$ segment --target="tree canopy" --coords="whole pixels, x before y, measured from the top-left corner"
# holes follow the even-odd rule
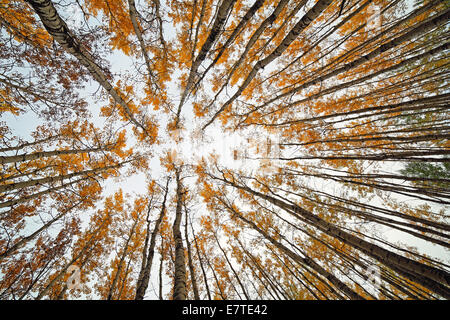
[[[435,0],[0,0],[0,299],[67,299],[82,298],[111,300],[174,299],[317,299],[321,300],[372,299],[450,299],[450,227],[448,210],[450,203],[449,25],[450,2]]]

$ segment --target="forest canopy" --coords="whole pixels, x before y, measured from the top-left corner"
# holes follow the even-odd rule
[[[277,300],[450,299],[450,155],[449,91],[450,1],[437,0],[0,0],[0,300],[78,299],[127,300],[157,299],[180,300],[273,299]]]

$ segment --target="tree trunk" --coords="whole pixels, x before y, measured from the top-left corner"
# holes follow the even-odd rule
[[[113,295],[117,285],[122,268],[124,262],[127,254],[128,253],[129,243],[135,231],[135,229],[139,219],[137,217],[133,224],[127,239],[125,243],[121,257],[118,264],[117,270],[115,274],[111,285],[108,293],[107,300],[112,300]]]
[[[185,255],[182,236],[180,229],[181,222],[182,218],[182,200],[183,194],[181,182],[180,177],[180,169],[176,168],[176,181],[177,185],[176,190],[176,216],[174,221],[172,230],[175,243],[175,270],[174,281],[173,300],[185,300],[187,295],[186,290],[186,276]]]
[[[150,277],[151,270],[154,254],[156,242],[156,238],[158,234],[160,225],[164,217],[166,209],[166,201],[168,192],[168,188],[170,179],[168,178],[166,182],[166,187],[164,192],[164,196],[161,209],[160,214],[155,224],[151,237],[150,244],[145,265],[142,266],[143,270],[142,277],[138,279],[138,282],[136,286],[136,291],[135,300],[143,300],[146,290],[147,290]]]
[[[56,187],[52,187],[42,191],[32,194],[28,196],[24,196],[16,199],[10,200],[0,203],[0,208],[9,207],[11,207],[18,204],[26,202],[39,197],[58,190],[63,189],[74,184],[84,181],[87,178],[82,178],[66,183],[62,184]],[[4,214],[3,212],[2,215]]]
[[[219,35],[228,15],[234,4],[237,0],[223,0],[221,4],[216,17],[213,25],[210,32],[199,53],[193,62],[191,68],[184,90],[181,97],[177,112],[176,120],[178,125],[182,107],[189,92],[194,83],[195,76],[200,65],[206,57],[207,54],[214,43],[216,39]]]
[[[4,164],[20,162],[27,161],[35,160],[41,158],[55,156],[70,154],[74,154],[94,152],[108,150],[112,146],[104,146],[106,147],[93,148],[89,148],[74,150],[62,150],[46,151],[30,153],[26,153],[18,155],[10,156],[0,156],[0,164]]]
[[[188,235],[188,213],[186,208],[184,205],[185,213],[185,239],[187,247],[188,259],[188,264],[191,277],[192,286],[195,300],[200,300],[197,284],[196,276],[195,271],[193,264],[192,254],[191,251],[191,247]]]
[[[199,245],[198,247],[197,237],[195,236],[193,228],[191,223],[192,234],[193,232],[194,243],[195,245],[198,258],[202,272],[203,277],[207,294],[209,300],[212,300],[211,294],[207,279],[206,271],[204,267],[200,252]]]
[[[257,62],[235,94],[221,106],[221,107],[208,122],[201,128],[204,129],[210,125],[219,115],[223,111],[237,99],[248,86],[260,70],[279,57],[299,35],[299,34],[331,4],[332,0],[319,0],[300,20],[290,31],[274,51],[263,59]],[[307,0],[302,2],[306,4]]]
[[[118,165],[107,166],[78,172],[74,172],[69,174],[49,177],[32,180],[13,183],[4,185],[0,185],[0,192],[5,192],[37,185],[40,185],[46,183],[52,183],[59,182],[70,179],[74,177],[85,175],[86,176],[90,174],[94,174],[108,170],[118,168],[122,166],[122,164],[116,164]]]

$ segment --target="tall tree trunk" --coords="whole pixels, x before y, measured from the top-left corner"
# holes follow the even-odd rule
[[[61,185],[54,187],[49,188],[45,190],[32,194],[28,196],[25,196],[0,203],[0,208],[9,207],[11,207],[18,204],[26,202],[39,197],[61,189],[67,188],[67,187],[72,185],[83,181],[87,179],[88,178],[83,177],[83,178],[71,181],[71,182],[61,184]],[[2,211],[2,215],[4,214]]]
[[[448,21],[450,14],[450,9],[447,9],[424,21],[419,24],[415,25],[413,29],[403,35],[393,39],[377,48],[369,53],[361,57],[338,68],[335,68],[330,72],[324,75],[320,76],[282,94],[275,97],[267,102],[265,104],[271,103],[281,98],[294,94],[311,86],[324,81],[345,72],[357,67],[379,55],[399,45],[431,30],[437,26]],[[294,101],[287,106],[294,106],[297,102]]]
[[[263,59],[257,62],[244,81],[239,87],[235,94],[228,100],[224,103],[208,122],[201,128],[204,129],[210,125],[219,115],[222,112],[237,99],[248,86],[260,70],[282,55],[282,54],[289,46],[310,23],[315,19],[331,4],[332,0],[319,0],[300,20],[290,31],[284,38],[274,51]],[[306,4],[306,0],[301,3]]]
[[[146,221],[147,221],[146,235],[142,252],[142,256],[140,269],[136,284],[136,292],[138,287],[142,281],[146,268],[147,260],[148,248],[150,237],[150,218],[149,220],[151,210],[153,205],[153,194],[148,205]]]
[[[163,286],[163,279],[162,275],[163,267],[163,263],[164,261],[163,256],[161,256],[159,268],[159,300],[163,300],[163,290],[162,292]],[[162,234],[161,236],[161,248],[163,248],[163,246],[164,240]]]
[[[200,300],[197,284],[195,269],[194,269],[192,256],[191,247],[188,235],[188,212],[186,207],[184,204],[185,214],[185,239],[187,247],[188,259],[188,264],[191,277],[192,286],[195,300]]]
[[[24,246],[42,232],[47,229],[54,223],[59,220],[76,207],[81,204],[81,200],[73,205],[66,209],[58,215],[46,223],[41,227],[37,230],[28,236],[23,237],[23,238],[18,241],[4,252],[0,254],[0,262],[7,257],[11,255],[19,249]]]
[[[141,268],[143,267],[142,277],[138,279],[138,282],[136,286],[136,291],[135,300],[143,300],[146,291],[148,287],[155,248],[156,242],[156,238],[158,234],[160,225],[164,217],[166,210],[166,203],[168,191],[169,183],[170,179],[167,177],[166,186],[164,191],[164,195],[162,204],[160,214],[156,222],[153,230],[151,236],[150,244],[145,263]]]
[[[209,300],[212,300],[210,289],[208,283],[206,271],[204,267],[202,257],[201,259],[200,249],[197,241],[197,237],[195,236],[193,228],[191,223],[192,234],[193,233],[194,242],[196,249],[197,254],[200,265],[200,267],[202,271],[203,278],[205,285],[207,295]]]
[[[28,187],[48,183],[52,183],[59,182],[70,179],[74,177],[81,176],[87,176],[91,174],[95,174],[106,170],[118,168],[122,166],[122,164],[118,164],[116,165],[107,166],[83,171],[75,172],[68,174],[43,178],[26,181],[18,182],[4,185],[0,185],[0,192],[5,192],[14,190]]]
[[[70,150],[60,150],[46,151],[30,153],[26,153],[12,156],[0,156],[0,164],[4,164],[21,162],[34,160],[46,157],[57,156],[69,154],[76,154],[94,152],[104,151],[110,149],[112,145],[108,146],[94,148],[90,148]]]
[[[219,35],[228,15],[234,4],[237,0],[223,0],[221,4],[216,17],[213,25],[207,39],[203,44],[201,49],[199,53],[195,59],[192,63],[191,69],[184,89],[181,97],[177,112],[176,122],[178,126],[178,124],[181,113],[182,107],[194,83],[195,77],[198,69],[210,50],[216,39]]]
[[[176,214],[172,230],[175,243],[175,270],[174,281],[173,300],[185,300],[187,295],[186,288],[186,274],[185,255],[182,236],[180,229],[181,222],[182,218],[182,201],[183,193],[180,175],[180,169],[176,167]]]

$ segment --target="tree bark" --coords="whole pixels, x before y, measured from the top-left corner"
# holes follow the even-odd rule
[[[107,300],[112,300],[114,292],[116,288],[122,268],[124,262],[126,258],[127,252],[128,254],[129,243],[134,234],[136,226],[138,222],[138,218],[136,218],[136,219],[133,223],[132,228],[131,228],[126,241],[119,261],[118,264],[117,270],[115,274],[108,293]]]
[[[180,169],[176,167],[176,181],[177,185],[176,190],[176,214],[172,229],[175,243],[175,270],[174,281],[173,300],[186,300],[187,293],[186,290],[186,274],[185,255],[182,236],[180,229],[181,222],[182,218],[182,201],[183,193],[180,176]]]
[[[52,183],[61,182],[61,181],[71,179],[71,178],[84,175],[87,176],[91,174],[95,174],[101,172],[111,169],[115,169],[121,167],[123,163],[114,165],[96,168],[94,169],[77,172],[71,173],[69,174],[50,177],[43,178],[32,180],[13,183],[10,184],[0,185],[0,192],[5,192],[37,185],[48,183]]]
[[[86,180],[86,178],[82,178],[70,182],[68,183],[60,184],[62,185],[56,187],[52,187],[34,194],[32,194],[28,196],[24,196],[16,199],[10,200],[0,203],[0,208],[9,207],[11,207],[18,204],[26,202],[44,195],[58,190],[63,189],[79,182]]]
[[[195,76],[200,65],[203,61],[214,43],[216,39],[219,35],[228,15],[232,8],[236,0],[224,0],[221,4],[219,9],[215,20],[210,32],[199,53],[193,62],[191,68],[187,81],[186,86],[183,91],[177,112],[176,121],[178,126],[179,119],[181,114],[181,109],[189,92],[192,87],[194,83]]]
[[[83,153],[96,152],[110,149],[112,146],[103,146],[105,147],[93,148],[89,148],[74,150],[61,150],[47,151],[24,154],[17,155],[13,156],[0,156],[0,164],[14,163],[19,162],[35,160],[41,158],[55,156],[70,154],[76,154]]]
[[[207,295],[209,300],[212,300],[210,289],[208,283],[206,271],[204,267],[200,252],[200,249],[197,240],[197,238],[194,233],[193,230],[192,224],[191,223],[191,228],[194,235],[193,236],[197,254],[200,265],[202,272],[203,278],[205,285]]]
[[[147,254],[147,258],[143,267],[142,278],[139,278],[136,287],[136,291],[135,300],[143,300],[146,291],[148,287],[154,254],[156,242],[156,238],[159,232],[159,228],[162,221],[164,217],[166,210],[166,201],[168,192],[168,188],[170,179],[168,178],[166,182],[166,187],[164,192],[164,196],[159,217],[155,223],[155,225],[151,235],[150,246]]]
[[[197,284],[195,269],[194,269],[190,243],[188,235],[188,213],[186,208],[184,205],[185,213],[185,239],[187,247],[188,261],[188,265],[191,277],[192,286],[195,300],[200,300]]]

